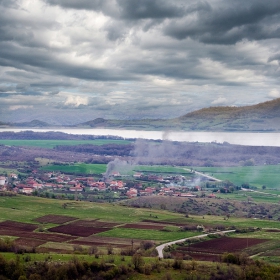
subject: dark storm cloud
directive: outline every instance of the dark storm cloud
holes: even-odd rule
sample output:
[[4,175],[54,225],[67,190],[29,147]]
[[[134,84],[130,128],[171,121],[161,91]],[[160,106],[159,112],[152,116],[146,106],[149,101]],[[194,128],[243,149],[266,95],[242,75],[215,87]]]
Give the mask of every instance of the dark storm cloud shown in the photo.
[[280,2],[273,0],[224,1],[220,0],[199,1],[193,0],[41,0],[34,1],[23,0],[0,0],[0,83],[1,103],[0,118],[11,116],[10,111],[23,114],[28,107],[28,118],[38,116],[47,116],[52,111],[52,121],[74,122],[79,117],[83,122],[95,117],[130,118],[161,117],[175,117],[195,109],[206,107],[210,104],[245,105],[249,102],[262,102],[268,96],[278,96],[279,88],[279,66]]
[[65,8],[80,9],[100,11],[106,15],[116,18],[132,20],[137,20],[141,19],[154,18],[160,19],[161,18],[168,18],[179,17],[184,14],[184,8],[181,1],[177,1],[176,4],[168,2],[164,0],[140,0],[142,1],[136,0],[82,0],[78,1],[72,0],[44,0],[52,5],[58,5]]
[[0,0],[0,6],[8,7],[17,8],[18,6],[17,2],[19,1],[15,0]]
[[116,73],[111,69],[104,69],[71,64],[65,61],[57,60],[55,56],[53,56],[51,52],[46,52],[40,49],[37,49],[31,53],[29,49],[24,49],[13,43],[3,42],[5,43],[0,43],[0,66],[11,66],[22,69],[27,70],[38,71],[39,68],[43,75],[43,71],[46,70],[54,74],[63,75],[69,77],[73,77],[78,79],[107,81],[110,80],[122,80],[123,78],[122,72]]
[[164,33],[169,36],[179,39],[191,38],[205,43],[232,44],[244,39],[255,40],[259,40],[271,38],[279,38],[280,36],[279,22],[280,18],[280,2],[275,0],[269,0],[265,2],[261,1],[238,1],[222,2],[215,6],[213,4],[210,9],[199,10],[193,19],[185,18],[179,21],[172,20],[164,27]]

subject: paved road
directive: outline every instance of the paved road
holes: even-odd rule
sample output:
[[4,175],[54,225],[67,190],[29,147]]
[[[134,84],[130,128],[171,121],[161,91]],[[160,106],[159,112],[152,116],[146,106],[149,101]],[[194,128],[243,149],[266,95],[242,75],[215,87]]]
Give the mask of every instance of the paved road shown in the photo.
[[[207,178],[217,182],[221,182],[223,181],[212,176],[205,174],[201,172],[195,171],[193,171],[194,173]],[[186,168],[183,168],[183,169],[188,171],[191,172],[191,170]]]
[[[209,233],[208,234],[204,234],[187,238],[182,239],[173,241],[166,243],[160,245],[156,247],[156,249],[158,252],[158,254],[159,258],[163,258],[163,249],[167,246],[178,243],[197,238],[201,238],[206,237]],[[235,232],[235,230],[228,230],[226,231],[218,231],[214,233],[210,233],[213,234],[218,234],[223,233]]]

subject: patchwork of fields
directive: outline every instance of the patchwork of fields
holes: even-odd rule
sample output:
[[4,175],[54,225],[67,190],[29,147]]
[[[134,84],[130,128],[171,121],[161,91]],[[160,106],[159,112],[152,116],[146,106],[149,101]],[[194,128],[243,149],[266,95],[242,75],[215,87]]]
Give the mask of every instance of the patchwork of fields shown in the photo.
[[[137,247],[141,246],[142,242],[149,241],[156,245],[170,241],[200,235],[199,231],[195,230],[197,225],[204,225],[209,230],[223,223],[228,229],[233,226],[243,228],[261,226],[273,229],[255,231],[246,235],[232,234],[230,238],[219,238],[185,247],[179,248],[171,254],[173,255],[185,253],[198,260],[218,260],[223,252],[238,252],[251,250],[252,254],[266,251],[266,257],[269,251],[271,255],[276,254],[280,247],[278,239],[279,230],[274,229],[280,227],[276,221],[264,221],[252,219],[244,219],[232,218],[225,220],[218,216],[207,216],[201,221],[201,217],[193,216],[186,217],[181,214],[149,209],[138,209],[103,203],[101,204],[75,201],[68,204],[66,208],[61,207],[65,201],[23,196],[19,195],[15,197],[0,197],[0,209],[2,213],[0,223],[0,236],[13,238],[16,246],[37,252],[72,253],[76,250],[89,250],[94,247],[106,251],[109,245],[116,253],[122,250],[130,250],[131,246]],[[182,230],[185,226],[194,229],[188,231]],[[267,234],[271,234],[271,238],[267,238]]]

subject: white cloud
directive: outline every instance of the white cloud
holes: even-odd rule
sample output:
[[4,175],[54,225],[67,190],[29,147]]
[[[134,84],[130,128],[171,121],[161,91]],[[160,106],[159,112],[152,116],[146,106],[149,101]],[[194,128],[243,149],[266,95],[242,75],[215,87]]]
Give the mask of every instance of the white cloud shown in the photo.
[[220,97],[215,100],[211,102],[211,104],[216,105],[222,105],[226,104],[227,100],[225,97]]
[[81,105],[88,105],[89,102],[88,97],[78,96],[77,96],[72,95],[68,96],[65,102],[65,105],[71,105],[75,107],[77,107]]
[[14,111],[20,109],[31,109],[34,107],[31,105],[16,105],[12,106],[9,106],[9,110]]
[[275,89],[273,89],[269,92],[268,97],[273,98],[279,98],[280,96],[280,91],[274,88]]

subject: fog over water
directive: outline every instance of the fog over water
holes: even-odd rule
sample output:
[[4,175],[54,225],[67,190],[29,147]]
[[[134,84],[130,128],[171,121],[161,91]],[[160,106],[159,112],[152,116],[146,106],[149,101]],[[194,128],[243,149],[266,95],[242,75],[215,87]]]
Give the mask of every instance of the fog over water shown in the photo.
[[130,130],[108,129],[55,129],[21,129],[1,128],[0,132],[11,131],[16,132],[25,131],[44,132],[55,131],[62,132],[70,134],[87,135],[112,136],[118,136],[126,138],[138,138],[149,139],[158,140],[156,139],[165,140],[177,141],[198,142],[216,142],[220,143],[227,142],[231,144],[247,145],[254,146],[280,146],[280,133],[258,133],[236,132],[199,132],[187,131],[189,132],[181,131],[150,131]]

